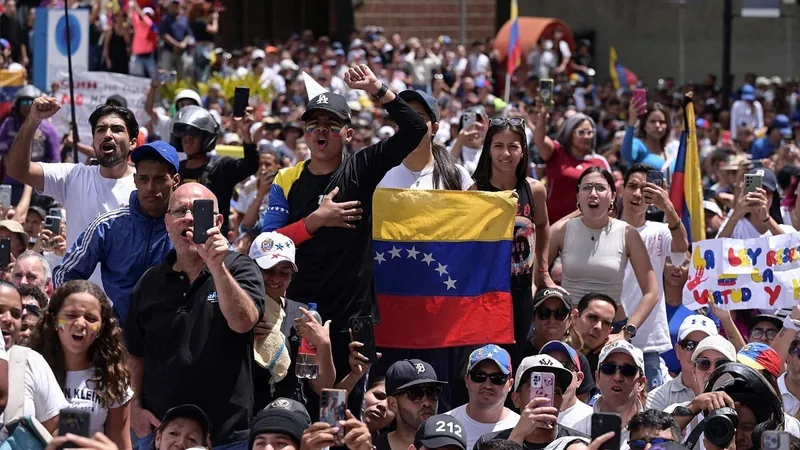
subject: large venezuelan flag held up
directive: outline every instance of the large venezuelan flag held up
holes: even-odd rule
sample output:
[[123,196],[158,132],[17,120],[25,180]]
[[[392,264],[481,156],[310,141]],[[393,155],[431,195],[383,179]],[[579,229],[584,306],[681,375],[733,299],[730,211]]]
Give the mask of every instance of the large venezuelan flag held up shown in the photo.
[[510,285],[511,255],[516,202],[510,192],[491,193],[472,191],[437,191],[377,189],[373,201],[373,248],[375,284],[382,321],[375,329],[377,343],[381,346],[410,349],[447,347],[476,344],[513,342],[513,319]]
[[638,84],[638,78],[634,73],[618,62],[618,58],[616,50],[613,46],[610,47],[609,60],[609,68],[610,76],[615,89],[627,89]]
[[518,5],[517,0],[511,0],[510,13],[511,28],[510,30],[507,57],[507,74],[513,74],[520,64],[522,52],[519,27],[518,12]]
[[692,93],[687,93],[684,99],[684,126],[681,134],[678,154],[676,158],[675,169],[672,179],[670,198],[687,231],[689,242],[705,240],[705,231],[702,182],[699,153],[697,140],[695,115],[692,100]]
[[22,71],[18,71],[0,70],[0,120],[6,117],[9,113],[13,105],[17,93],[25,84],[25,73]]

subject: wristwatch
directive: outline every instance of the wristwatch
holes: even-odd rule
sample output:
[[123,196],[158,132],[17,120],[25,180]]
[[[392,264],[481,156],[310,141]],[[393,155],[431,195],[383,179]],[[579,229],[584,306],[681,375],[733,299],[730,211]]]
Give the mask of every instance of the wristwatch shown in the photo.
[[635,337],[636,334],[638,329],[635,325],[631,324],[627,324],[622,329],[624,333],[628,334],[631,338]]
[[377,100],[381,99],[385,96],[389,89],[389,87],[384,83],[382,83],[380,88],[377,93],[372,96]]

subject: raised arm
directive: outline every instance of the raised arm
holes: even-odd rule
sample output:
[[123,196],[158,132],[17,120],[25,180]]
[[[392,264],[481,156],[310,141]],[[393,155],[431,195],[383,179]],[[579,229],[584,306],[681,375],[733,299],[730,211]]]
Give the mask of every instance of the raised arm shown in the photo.
[[31,162],[31,147],[34,136],[42,121],[52,117],[60,108],[58,101],[52,97],[43,96],[35,99],[30,111],[12,144],[11,148],[5,160],[8,174],[12,177],[40,191],[44,190],[44,172],[39,162]]
[[545,162],[550,160],[554,152],[554,143],[547,135],[547,109],[543,105],[540,99],[537,99],[536,104],[536,117],[535,128],[533,133],[534,139],[534,143],[538,149],[540,155]]

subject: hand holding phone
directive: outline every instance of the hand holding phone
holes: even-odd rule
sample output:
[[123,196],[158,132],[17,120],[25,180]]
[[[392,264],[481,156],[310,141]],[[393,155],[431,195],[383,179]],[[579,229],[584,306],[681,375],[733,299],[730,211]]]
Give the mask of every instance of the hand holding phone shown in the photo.
[[[58,423],[59,427],[58,436],[65,436],[67,433],[83,437],[89,437],[90,427],[90,415],[88,411],[70,408],[60,409]],[[80,446],[78,446],[68,441],[64,444],[59,448],[75,448]]]
[[647,110],[647,97],[646,90],[638,88],[633,91],[632,103],[636,110],[637,116],[640,116],[645,114]]
[[756,192],[758,188],[762,188],[763,175],[756,173],[751,174],[745,174],[744,178],[745,186],[745,194]]
[[658,186],[662,189],[665,189],[664,182],[664,176],[663,172],[655,170],[649,170],[647,176],[647,183],[652,183]]
[[248,87],[243,87],[239,86],[235,88],[233,107],[233,117],[238,118],[244,117],[245,111],[249,103],[250,91]]
[[469,130],[476,124],[477,120],[477,113],[474,111],[465,111],[462,115],[461,119],[462,123],[462,129]]
[[339,426],[339,422],[347,420],[346,414],[347,408],[347,391],[339,389],[323,389],[320,398],[320,412],[319,417],[321,422],[327,423],[333,427],[340,427],[337,436],[337,442],[340,443],[344,437],[344,429]]
[[214,204],[213,200],[207,199],[198,199],[193,201],[193,208],[192,212],[194,220],[193,238],[194,244],[205,244],[208,239],[207,231],[214,226]]
[[543,104],[546,108],[551,108],[553,105],[553,96],[554,84],[553,79],[547,78],[541,78],[539,84],[539,94],[542,100]]
[[350,332],[351,342],[358,342],[363,345],[356,350],[362,355],[367,358],[369,363],[371,364],[377,361],[377,353],[375,343],[373,324],[373,320],[371,316],[363,316],[350,319]]
[[61,216],[54,216],[48,215],[45,219],[44,225],[46,229],[50,231],[54,237],[60,235],[61,229],[60,230],[61,224]]
[[554,373],[544,372],[531,372],[530,389],[530,400],[537,398],[547,398],[550,402],[547,406],[554,406],[554,399],[555,377]]
[[600,450],[619,450],[621,447],[621,441],[622,419],[618,414],[610,413],[593,413],[591,420],[591,437],[593,441],[608,432],[615,432],[613,437],[601,445]]

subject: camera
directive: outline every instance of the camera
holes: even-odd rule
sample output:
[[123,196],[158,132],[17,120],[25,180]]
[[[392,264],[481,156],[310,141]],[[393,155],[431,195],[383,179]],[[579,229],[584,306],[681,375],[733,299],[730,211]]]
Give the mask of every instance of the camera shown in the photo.
[[704,420],[706,424],[704,433],[706,438],[714,445],[718,447],[725,448],[728,446],[735,436],[738,423],[738,416],[735,409],[726,407],[710,411],[706,416]]

